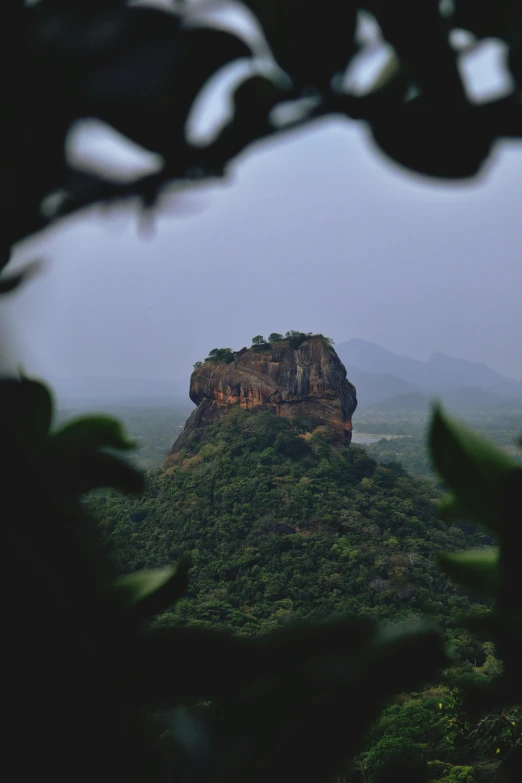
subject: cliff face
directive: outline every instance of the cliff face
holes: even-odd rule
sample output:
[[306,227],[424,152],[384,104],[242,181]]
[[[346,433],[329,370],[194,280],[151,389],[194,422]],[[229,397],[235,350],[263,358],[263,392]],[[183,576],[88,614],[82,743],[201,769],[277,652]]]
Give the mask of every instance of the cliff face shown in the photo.
[[273,343],[270,351],[260,352],[244,348],[235,355],[234,363],[229,364],[205,363],[192,373],[190,385],[190,398],[198,407],[191,415],[172,449],[172,453],[183,447],[188,437],[195,429],[203,427],[228,413],[235,406],[251,411],[270,411],[277,415],[293,418],[300,416],[307,417],[313,427],[325,426],[332,440],[341,445],[349,445],[351,438],[351,418],[357,404],[355,387],[347,380],[345,368],[333,348],[318,336],[305,340],[298,348],[293,348],[287,343]]

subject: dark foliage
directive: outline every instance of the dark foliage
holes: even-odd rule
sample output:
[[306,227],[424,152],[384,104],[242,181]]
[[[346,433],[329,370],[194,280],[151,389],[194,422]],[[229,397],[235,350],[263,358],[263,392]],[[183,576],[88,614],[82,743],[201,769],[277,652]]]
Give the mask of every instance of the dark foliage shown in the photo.
[[[331,113],[367,122],[379,147],[395,161],[416,172],[449,179],[473,177],[480,171],[496,139],[522,134],[520,99],[522,16],[519,3],[457,0],[450,5],[427,0],[371,0],[363,4],[350,0],[330,0],[319,9],[295,1],[251,0],[245,3],[258,18],[275,66],[271,75],[253,74],[234,89],[232,119],[205,147],[191,143],[186,135],[187,119],[200,90],[219,69],[240,58],[254,59],[256,51],[239,37],[195,16],[192,4],[175,3],[172,10],[129,5],[123,0],[80,1],[48,0],[28,4],[11,0],[3,11],[4,18],[2,115],[5,137],[3,151],[3,264],[8,260],[10,245],[71,212],[96,202],[139,194],[145,207],[152,205],[164,186],[172,182],[226,174],[228,163],[253,142]],[[66,139],[75,122],[87,117],[101,119],[140,146],[163,156],[161,169],[127,184],[75,165],[66,155]],[[458,68],[462,52],[451,43],[450,33],[457,28],[471,32],[478,45],[483,38],[495,37],[506,43],[513,89],[508,96],[478,105],[468,98]],[[342,76],[362,49],[356,34],[356,19],[362,11],[373,15],[392,51],[389,62],[365,95],[355,95],[344,89]],[[307,112],[283,126],[274,122],[272,110],[281,103],[298,102],[304,96],[315,96]]]
[[229,364],[234,361],[234,352],[229,348],[216,348],[209,351],[209,356],[205,359],[205,363],[210,363]]

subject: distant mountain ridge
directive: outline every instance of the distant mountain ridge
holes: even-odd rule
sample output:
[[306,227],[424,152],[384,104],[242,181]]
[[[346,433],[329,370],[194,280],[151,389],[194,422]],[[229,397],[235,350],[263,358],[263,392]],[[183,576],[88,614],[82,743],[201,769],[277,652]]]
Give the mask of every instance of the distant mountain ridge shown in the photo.
[[[522,402],[522,384],[497,372],[485,364],[434,353],[427,362],[400,355],[371,342],[355,338],[336,345],[336,351],[346,368],[348,380],[355,385],[360,409],[389,401],[393,410],[409,404],[418,409],[423,398],[427,402],[435,397],[459,408],[469,405],[474,408],[491,406],[517,409]],[[110,401],[131,404],[165,404],[186,402],[190,407],[189,391],[190,381],[188,376],[175,380],[140,378],[49,378],[59,403],[73,403],[77,401],[92,405]]]
[[[488,393],[494,397],[510,397],[522,400],[522,385],[516,381],[502,375],[485,364],[447,356],[440,353],[434,353],[427,362],[396,354],[374,343],[355,338],[336,346],[338,354],[345,365],[350,368],[348,376],[357,386],[361,405],[370,404],[404,394],[417,393],[431,397],[438,396],[464,389],[478,389]],[[365,388],[370,389],[366,401],[357,381],[357,374]],[[408,388],[400,389],[401,383]]]
[[368,372],[352,365],[347,364],[344,362],[350,382],[354,384],[357,390],[357,395],[359,400],[362,405],[370,405],[397,396],[403,396],[411,394],[419,393],[418,387],[402,379],[391,373],[376,373]]

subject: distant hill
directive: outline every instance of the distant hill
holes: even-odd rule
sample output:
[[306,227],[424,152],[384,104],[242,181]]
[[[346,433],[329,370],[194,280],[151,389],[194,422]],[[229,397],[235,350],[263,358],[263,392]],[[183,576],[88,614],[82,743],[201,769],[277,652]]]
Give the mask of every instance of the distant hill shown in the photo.
[[513,411],[522,411],[522,399],[512,398],[497,394],[492,393],[476,387],[468,387],[455,390],[442,395],[442,401],[449,410],[476,411],[486,411],[491,412],[500,410]]
[[490,413],[522,413],[522,399],[511,398],[489,392],[477,387],[468,387],[455,390],[432,398],[417,392],[403,394],[366,404],[360,403],[359,414],[385,415],[402,414],[409,416],[416,414],[424,416],[428,415],[432,399],[439,399],[447,410],[462,414]]
[[349,365],[369,373],[378,374],[388,373],[400,378],[405,381],[414,384],[418,384],[419,380],[423,380],[420,374],[419,367],[423,363],[411,358],[398,355],[374,343],[354,338],[347,342],[341,343],[336,345],[337,352],[345,366]]
[[522,383],[518,383],[517,381],[506,379],[506,380],[498,383],[488,389],[491,393],[519,399],[522,399]]
[[418,392],[398,395],[388,399],[375,402],[367,407],[361,406],[360,413],[369,413],[373,412],[381,414],[401,414],[409,415],[413,414],[426,415],[428,411],[430,403],[429,398]]
[[360,368],[345,364],[349,381],[355,385],[357,392],[357,396],[360,406],[366,406],[393,398],[399,395],[407,395],[420,393],[418,388],[412,384],[390,373],[375,373],[362,370]]
[[365,372],[379,375],[390,374],[429,396],[437,395],[463,388],[474,387],[514,397],[522,397],[522,386],[514,380],[502,375],[483,363],[476,363],[464,359],[449,357],[439,353],[434,353],[427,362],[396,354],[374,343],[355,339],[336,345],[337,352],[344,364]]

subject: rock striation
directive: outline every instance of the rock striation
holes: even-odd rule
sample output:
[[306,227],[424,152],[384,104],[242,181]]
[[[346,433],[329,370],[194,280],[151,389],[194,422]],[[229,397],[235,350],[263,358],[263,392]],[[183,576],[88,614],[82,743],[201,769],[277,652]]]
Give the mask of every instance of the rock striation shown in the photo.
[[229,364],[206,362],[193,371],[190,382],[190,398],[197,406],[174,445],[171,454],[183,448],[192,432],[207,425],[224,416],[237,406],[249,411],[270,411],[276,415],[291,418],[304,417],[313,428],[324,427],[332,441],[340,445],[349,445],[351,438],[351,418],[357,406],[356,389],[347,379],[346,370],[333,347],[321,335],[306,338],[298,347],[293,347],[286,341],[274,343],[261,350],[243,348],[234,355],[234,360]]

